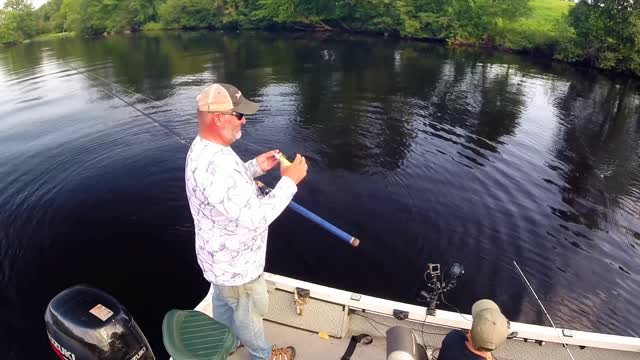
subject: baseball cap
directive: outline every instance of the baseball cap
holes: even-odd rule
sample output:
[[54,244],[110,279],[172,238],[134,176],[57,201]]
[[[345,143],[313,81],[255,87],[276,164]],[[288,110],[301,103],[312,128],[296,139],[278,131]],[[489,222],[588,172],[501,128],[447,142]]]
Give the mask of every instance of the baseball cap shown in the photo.
[[198,110],[206,112],[224,112],[233,111],[245,114],[255,114],[258,109],[258,105],[244,98],[241,92],[235,87],[229,84],[219,83],[214,83],[202,91],[197,97]]
[[471,331],[471,338],[473,347],[481,350],[492,351],[506,341],[509,331],[509,326],[508,321],[502,313],[496,303],[488,299],[482,299],[473,304],[472,309],[472,315],[473,321]]

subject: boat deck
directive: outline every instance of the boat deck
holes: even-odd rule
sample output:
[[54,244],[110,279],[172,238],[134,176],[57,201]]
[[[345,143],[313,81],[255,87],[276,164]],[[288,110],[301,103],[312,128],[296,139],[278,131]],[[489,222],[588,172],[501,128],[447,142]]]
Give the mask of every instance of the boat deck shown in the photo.
[[[317,360],[340,359],[347,348],[351,335],[358,335],[364,333],[371,335],[374,339],[373,343],[367,345],[359,344],[350,359],[363,360],[386,359],[386,345],[385,338],[367,322],[367,319],[352,315],[351,321],[353,328],[349,331],[348,336],[340,339],[334,338],[327,340],[320,338],[318,334],[265,320],[265,330],[268,341],[279,346],[295,346],[297,353],[296,358],[302,360]],[[509,340],[494,352],[494,358],[500,360],[530,360],[534,359],[555,360],[565,360],[570,359],[568,354],[561,344],[547,343],[541,346],[534,343],[527,343],[517,340]],[[640,353],[590,348],[580,349],[574,346],[569,346],[575,360],[640,360]],[[439,348],[444,335],[434,335],[430,333],[446,334],[445,329],[428,326],[424,326],[424,340],[427,345],[435,349]],[[410,325],[381,315],[366,314],[374,320],[387,323],[391,326],[400,325]],[[235,360],[243,360],[250,358],[245,348],[241,348],[228,359]],[[421,325],[413,323],[414,333],[421,344]],[[374,323],[377,329],[384,333],[385,326]],[[437,355],[436,349],[433,355]]]
[[[298,360],[317,360],[340,359],[346,350],[352,335],[368,334],[375,340],[370,344],[358,344],[351,358],[355,360],[386,360],[386,344],[385,333],[392,326],[403,326],[411,328],[419,343],[423,343],[437,355],[443,338],[452,328],[439,324],[435,325],[414,320],[398,320],[389,315],[353,308],[344,304],[313,298],[306,304],[302,316],[297,315],[292,293],[281,289],[277,289],[272,285],[270,292],[270,308],[265,320],[265,333],[269,342],[278,346],[295,346]],[[493,353],[495,358],[501,360],[529,360],[533,359],[556,360],[566,360],[570,358],[563,345],[552,341],[526,341],[520,338],[509,340]],[[568,345],[575,360],[640,360],[640,344],[635,348],[636,338],[623,338],[634,343],[632,351],[612,350],[603,348]],[[211,290],[196,309],[210,315],[212,315]],[[244,360],[250,358],[245,348],[240,348],[228,359],[235,360]],[[458,328],[469,328],[471,322],[458,313],[454,314],[464,320],[469,326],[464,325]],[[320,337],[319,330],[333,335],[327,339]],[[603,335],[596,338],[609,336]]]

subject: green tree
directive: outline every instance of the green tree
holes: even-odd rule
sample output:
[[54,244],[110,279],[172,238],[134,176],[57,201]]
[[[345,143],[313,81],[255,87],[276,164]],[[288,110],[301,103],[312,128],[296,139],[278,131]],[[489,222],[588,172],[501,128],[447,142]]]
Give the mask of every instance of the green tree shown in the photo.
[[81,35],[91,35],[103,33],[108,30],[107,20],[109,19],[109,15],[115,10],[118,4],[118,0],[79,0],[79,13],[80,19],[79,26],[77,30]]
[[149,22],[157,20],[158,14],[158,9],[159,5],[157,0],[129,0],[127,8],[128,12],[130,18],[129,23],[132,28],[136,30],[142,28],[143,25]]
[[211,28],[217,28],[222,26],[224,13],[224,0],[168,0],[160,7],[159,14],[160,20],[162,24],[169,28],[182,29]]
[[16,41],[15,33],[12,32],[8,23],[7,14],[6,10],[0,9],[0,44],[4,44],[11,43]]
[[4,5],[0,17],[0,42],[4,44],[11,43],[17,43],[27,39],[33,36],[38,32],[36,20],[33,7],[29,0],[7,0]]
[[118,32],[132,30],[138,30],[142,28],[144,24],[157,20],[158,16],[158,0],[50,0],[50,2],[57,1],[62,1],[58,11],[53,17],[55,23],[60,25],[66,31],[76,31],[83,35],[96,35],[105,32]]
[[[577,49],[582,55],[582,59],[592,65],[606,69],[626,70],[640,75],[640,2],[633,0],[592,0],[588,2],[582,1],[570,10],[569,23],[575,30],[575,41],[569,49]],[[572,56],[564,51],[556,55],[562,59],[571,60]]]
[[80,10],[81,0],[63,0],[62,4],[58,12],[55,16],[56,20],[62,23],[63,31],[75,31],[80,32],[80,27],[81,21]]
[[224,15],[223,22],[225,26],[244,28],[250,28],[259,26],[260,22],[254,20],[252,15],[257,9],[257,0],[226,0],[224,7]]
[[297,0],[258,0],[258,5],[259,9],[254,13],[255,19],[260,19],[269,20],[280,23],[300,22],[304,21],[303,15],[300,11]]
[[57,15],[59,12],[63,2],[63,0],[50,0],[44,4],[36,10],[35,10],[38,23],[38,33],[62,32],[64,29],[64,24],[61,20]]
[[254,19],[261,21],[272,22],[304,29],[321,30],[331,30],[338,28],[349,30],[353,28],[365,30],[379,30],[376,26],[372,26],[367,22],[375,18],[384,23],[386,19],[383,11],[376,11],[381,9],[381,5],[388,4],[387,8],[391,7],[389,2],[382,0],[363,0],[359,1],[351,0],[320,0],[316,1],[294,0],[258,0],[256,9],[252,15]]

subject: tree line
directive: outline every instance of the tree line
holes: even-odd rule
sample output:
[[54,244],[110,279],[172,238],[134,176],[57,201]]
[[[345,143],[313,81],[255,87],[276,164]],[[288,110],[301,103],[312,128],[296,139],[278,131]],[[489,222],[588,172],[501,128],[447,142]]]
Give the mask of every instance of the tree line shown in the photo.
[[640,0],[582,0],[554,22],[552,36],[532,36],[519,30],[521,20],[531,16],[531,1],[558,2],[562,0],[315,0],[51,0],[35,10],[28,0],[6,0],[0,14],[0,43],[6,44],[17,43],[43,33],[75,32],[86,37],[115,32],[168,29],[278,29],[380,33],[395,36],[446,41],[449,45],[469,45],[513,49],[541,54],[565,61],[582,63],[601,68],[627,72],[640,76]]

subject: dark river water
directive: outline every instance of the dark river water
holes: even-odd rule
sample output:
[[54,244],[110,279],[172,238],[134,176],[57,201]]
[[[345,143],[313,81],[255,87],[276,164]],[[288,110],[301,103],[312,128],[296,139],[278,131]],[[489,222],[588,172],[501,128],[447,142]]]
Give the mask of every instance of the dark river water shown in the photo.
[[[216,81],[232,83],[263,107],[249,120],[235,149],[244,160],[276,147],[292,158],[297,152],[308,156],[309,172],[294,200],[363,240],[355,249],[288,209],[271,226],[266,270],[356,292],[415,303],[418,291],[427,287],[423,279],[426,263],[462,263],[467,271],[445,298],[466,313],[477,298],[494,298],[511,320],[547,325],[544,315],[513,267],[513,259],[522,267],[556,324],[577,329],[624,335],[640,336],[640,84],[633,80],[512,55],[450,49],[438,45],[373,38],[246,33],[174,33],[32,43],[0,50],[0,354],[9,359],[51,359],[42,319],[48,301],[61,290],[82,282],[108,290],[131,311],[158,355],[163,356],[160,323],[165,312],[172,308],[193,308],[208,290],[195,258],[192,220],[185,196],[183,172],[187,147],[165,130],[101,89],[114,93],[148,113],[172,131],[190,141],[196,135],[195,96],[207,85]],[[136,95],[101,80],[97,76],[144,96]],[[277,180],[276,172],[263,180],[271,185]]]

